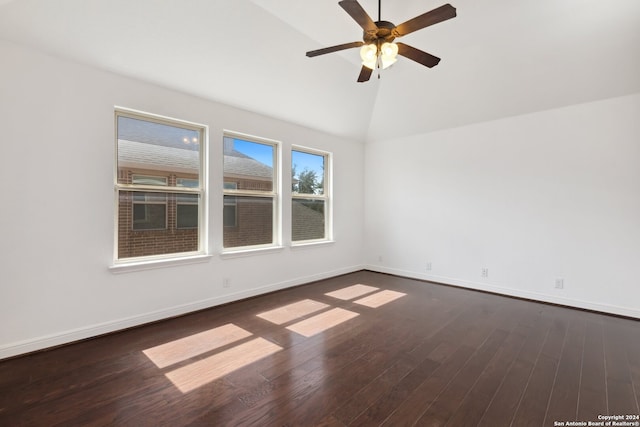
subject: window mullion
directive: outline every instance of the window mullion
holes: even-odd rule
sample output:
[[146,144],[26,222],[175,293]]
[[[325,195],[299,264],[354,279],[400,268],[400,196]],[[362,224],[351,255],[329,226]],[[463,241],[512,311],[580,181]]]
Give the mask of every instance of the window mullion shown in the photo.
[[278,194],[274,192],[259,191],[247,190],[223,190],[223,195],[234,196],[243,196],[266,197],[274,197]]
[[203,190],[199,188],[195,188],[172,186],[147,186],[135,184],[127,184],[115,183],[115,188],[121,191],[152,192],[181,193],[186,194],[199,194],[203,193]]

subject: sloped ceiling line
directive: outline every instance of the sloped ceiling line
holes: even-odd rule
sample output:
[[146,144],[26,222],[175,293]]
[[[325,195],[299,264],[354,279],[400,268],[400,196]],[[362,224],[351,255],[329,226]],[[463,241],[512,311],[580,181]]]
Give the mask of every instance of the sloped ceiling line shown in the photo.
[[[187,2],[148,0],[58,0],[0,0],[0,38],[104,69],[355,140],[388,139],[617,96],[640,92],[640,0],[543,0],[535,1],[489,0],[427,0],[383,1],[383,18],[397,24],[448,2],[458,9],[456,18],[408,35],[405,42],[442,58],[439,65],[429,70],[402,58],[381,76],[365,84],[356,84],[360,66],[357,49],[310,59],[303,54],[308,50],[362,39],[362,31],[338,5],[338,1],[260,0],[191,0]],[[377,15],[377,0],[358,0],[371,16]]]

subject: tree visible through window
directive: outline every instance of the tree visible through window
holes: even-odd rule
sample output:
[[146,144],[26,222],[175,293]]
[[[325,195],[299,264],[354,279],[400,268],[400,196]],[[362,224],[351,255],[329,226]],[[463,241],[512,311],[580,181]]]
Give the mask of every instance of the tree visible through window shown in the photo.
[[205,127],[121,110],[116,110],[117,159],[117,177],[115,185],[117,196],[117,207],[116,260],[142,257],[203,252],[202,241],[202,206],[204,194],[202,164]]
[[329,200],[326,184],[328,179],[327,171],[329,154],[300,148],[292,150],[292,165],[291,169],[292,177],[292,242],[298,242],[320,240],[325,240],[329,238],[327,215]]

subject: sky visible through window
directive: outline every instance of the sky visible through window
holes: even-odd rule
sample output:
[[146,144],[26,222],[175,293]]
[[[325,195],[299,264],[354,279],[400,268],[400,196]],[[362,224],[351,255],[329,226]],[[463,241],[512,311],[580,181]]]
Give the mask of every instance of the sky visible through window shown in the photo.
[[[271,145],[263,144],[247,141],[240,139],[234,139],[234,149],[270,167],[273,167],[273,149]],[[311,170],[316,172],[316,177],[321,178],[324,174],[324,156],[312,154],[293,150],[292,153],[292,167],[294,165],[298,174],[306,169]]]
[[270,145],[247,141],[240,139],[234,139],[234,149],[239,152],[244,154],[272,168],[273,168],[273,155],[274,151],[273,146]]
[[311,170],[315,172],[318,179],[321,179],[324,174],[324,156],[308,153],[293,150],[292,153],[292,167],[296,168],[297,173],[303,172],[306,169]]

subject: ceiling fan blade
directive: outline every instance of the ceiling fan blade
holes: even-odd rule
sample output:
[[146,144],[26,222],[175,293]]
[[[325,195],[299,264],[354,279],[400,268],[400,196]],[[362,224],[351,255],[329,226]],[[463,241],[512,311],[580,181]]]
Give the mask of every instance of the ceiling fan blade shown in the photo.
[[403,43],[397,43],[398,49],[398,54],[406,57],[427,67],[431,68],[438,64],[441,59],[430,54]]
[[369,80],[373,71],[373,70],[363,65],[359,76],[357,82],[365,82]]
[[452,18],[456,16],[456,10],[451,4],[446,4],[437,8],[416,17],[397,26],[392,32],[395,37],[400,37],[421,29],[438,23]]
[[378,28],[374,22],[371,18],[362,7],[356,0],[343,0],[338,3],[366,32],[370,32],[377,33]]
[[358,42],[353,42],[320,49],[312,51],[306,52],[306,57],[313,57],[342,50],[357,47],[364,45],[364,43],[360,41],[356,41]]

